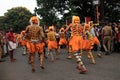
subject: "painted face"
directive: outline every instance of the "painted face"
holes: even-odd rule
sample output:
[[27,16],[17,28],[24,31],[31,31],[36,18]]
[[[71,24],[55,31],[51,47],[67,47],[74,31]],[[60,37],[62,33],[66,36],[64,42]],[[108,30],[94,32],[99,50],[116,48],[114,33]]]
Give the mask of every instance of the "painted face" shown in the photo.
[[31,21],[34,22],[32,23],[38,24],[38,20],[36,19]]
[[89,30],[89,26],[90,27],[88,24],[85,24],[85,30]]
[[78,20],[73,21],[76,23],[77,23],[81,22]]
[[74,23],[80,23],[80,19],[77,15],[74,19]]
[[49,26],[49,30],[52,31],[54,31],[54,27],[53,26]]
[[34,24],[38,24],[39,23],[39,19],[35,16],[33,16],[32,18],[31,16],[30,22],[32,22]]

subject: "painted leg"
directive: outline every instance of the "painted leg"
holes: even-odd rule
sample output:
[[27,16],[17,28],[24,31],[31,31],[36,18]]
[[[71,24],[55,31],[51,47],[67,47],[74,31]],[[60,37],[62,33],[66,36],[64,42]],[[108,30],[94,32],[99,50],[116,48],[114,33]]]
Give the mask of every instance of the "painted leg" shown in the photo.
[[90,50],[86,50],[87,54],[87,58],[90,59],[91,59],[91,57],[89,51]]
[[60,46],[59,44],[57,51],[57,53],[60,53],[61,44]]
[[35,53],[31,54],[31,60],[32,72],[35,72]]
[[54,60],[53,52],[51,51],[49,51],[50,57],[50,62],[53,62]]
[[50,52],[47,47],[47,51],[46,55],[49,56],[50,54]]
[[94,59],[94,57],[91,50],[89,50],[88,53],[89,54],[93,64],[97,64],[96,63]]
[[58,60],[59,59],[60,51],[59,52],[56,48],[55,50],[56,56],[56,60]]
[[67,59],[72,59],[72,51],[70,46],[69,45],[68,51],[68,55]]
[[81,58],[83,54],[83,50],[81,48],[80,53]]
[[39,53],[39,60],[41,69],[44,69],[43,60],[44,62],[44,53]]
[[26,55],[27,51],[25,46],[23,46],[23,55]]
[[33,53],[29,53],[28,59],[28,63],[31,64],[31,54]]
[[81,55],[80,57],[79,53],[75,52],[77,53],[74,53],[74,56],[76,60],[77,64],[77,68],[80,72],[80,74],[83,74],[87,72],[87,70],[81,59]]
[[66,46],[66,50],[69,51],[69,48],[67,43]]

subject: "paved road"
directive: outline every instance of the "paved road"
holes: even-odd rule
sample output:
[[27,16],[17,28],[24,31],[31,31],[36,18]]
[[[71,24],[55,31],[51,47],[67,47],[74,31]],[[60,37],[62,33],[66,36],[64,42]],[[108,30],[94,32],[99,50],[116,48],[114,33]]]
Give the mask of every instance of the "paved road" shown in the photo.
[[97,63],[96,65],[91,64],[89,60],[90,59],[87,59],[85,54],[84,53],[83,60],[84,62],[87,67],[88,71],[86,74],[79,74],[79,73],[75,67],[76,67],[76,63],[75,63],[74,59],[70,60],[66,59],[67,55],[67,52],[63,49],[61,50],[60,59],[54,62],[53,63],[49,62],[49,59],[45,59],[44,66],[45,64],[45,70],[43,70],[39,68],[39,64],[37,54],[36,57],[35,66],[36,72],[34,73],[31,72],[31,67],[28,63],[27,58],[28,55],[24,56],[22,54],[22,50],[23,49],[19,48],[15,51],[15,56],[17,60],[15,63],[11,63],[9,60],[9,57],[3,58],[7,61],[6,62],[0,63],[0,80],[120,80],[120,53],[112,53],[112,54],[107,56],[103,54],[103,56],[102,58],[98,58],[95,51],[94,52],[94,56]]

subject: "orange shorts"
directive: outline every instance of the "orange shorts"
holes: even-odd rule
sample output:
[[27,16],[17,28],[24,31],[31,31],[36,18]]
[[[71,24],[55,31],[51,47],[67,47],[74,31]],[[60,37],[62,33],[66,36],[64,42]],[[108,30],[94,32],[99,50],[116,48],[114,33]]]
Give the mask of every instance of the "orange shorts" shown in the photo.
[[38,43],[37,46],[38,52],[41,53],[44,51],[45,43],[43,41],[42,43]]
[[82,49],[85,50],[93,49],[94,45],[95,44],[99,45],[100,43],[97,37],[95,37],[90,40],[83,40],[82,45]]
[[79,50],[81,46],[80,46],[82,42],[83,39],[82,36],[73,36],[70,38],[69,45],[71,46],[72,50],[72,52],[78,51]]
[[48,50],[55,49],[57,49],[58,48],[57,43],[57,41],[48,41]]
[[21,40],[21,44],[22,46],[26,46],[27,41],[25,40]]
[[61,45],[65,44],[66,45],[67,44],[67,40],[62,38],[60,38],[59,45]]
[[100,42],[97,37],[95,37],[93,38],[94,44],[99,45],[100,43]]
[[44,49],[45,43],[37,43],[35,44],[31,42],[27,42],[27,45],[26,45],[29,52],[29,53],[33,53],[37,52],[42,53]]

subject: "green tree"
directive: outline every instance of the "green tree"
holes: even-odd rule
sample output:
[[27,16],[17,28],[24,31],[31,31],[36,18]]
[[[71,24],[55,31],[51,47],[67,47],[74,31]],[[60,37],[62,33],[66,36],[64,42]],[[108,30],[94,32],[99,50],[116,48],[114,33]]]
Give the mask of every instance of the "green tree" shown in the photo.
[[5,21],[5,17],[4,16],[0,16],[0,28],[1,30],[6,29],[6,27],[4,23]]
[[57,24],[57,22],[59,19],[58,15],[63,13],[65,9],[68,9],[68,6],[66,5],[68,0],[37,0],[37,6],[39,7],[35,8],[35,12],[41,17],[44,22],[45,25],[50,25]]
[[71,9],[70,13],[71,11],[71,15],[76,15],[80,17],[82,22],[84,22],[85,17],[88,16],[92,18],[93,21],[94,19],[94,10],[93,1],[91,0],[70,0],[70,5]]
[[[69,22],[71,21],[71,17],[74,15],[80,16],[81,22],[82,22],[86,21],[84,20],[86,16],[92,17],[91,18],[91,20],[95,21],[96,19],[96,9],[94,4],[93,3],[94,0],[36,0],[37,2],[37,8],[35,8],[35,10],[36,14],[40,16],[41,17],[43,22],[45,22],[43,23],[47,25],[58,24],[65,24],[66,20]],[[106,18],[110,20],[108,21],[119,21],[120,17],[120,0],[99,0],[100,4],[99,2],[98,8],[99,7],[100,16],[99,20],[104,22],[104,21]],[[62,19],[59,19],[58,14],[62,15],[64,16],[60,18]]]
[[104,12],[105,20],[107,20],[111,22],[118,22],[120,19],[120,0],[105,0],[104,3],[103,7],[104,5]]
[[[65,20],[67,19],[71,19],[71,16],[76,15],[80,16],[83,21],[85,16],[91,16],[89,17],[93,16],[93,9],[92,0],[37,0],[37,4],[38,8],[35,8],[35,12],[41,17],[42,17],[42,18],[45,23],[46,24],[51,25],[58,21],[55,20],[59,20],[58,16],[59,14],[64,16],[61,18],[64,20],[62,20],[65,24]],[[68,11],[66,14],[65,11]]]
[[2,25],[3,29],[7,29],[11,27],[13,28],[15,32],[19,32],[24,29],[25,29],[25,27],[29,24],[29,20],[32,15],[32,14],[27,8],[23,7],[14,7],[16,8],[9,9],[8,12],[7,11],[4,15],[4,19],[3,22],[2,22],[4,26],[3,27]]

